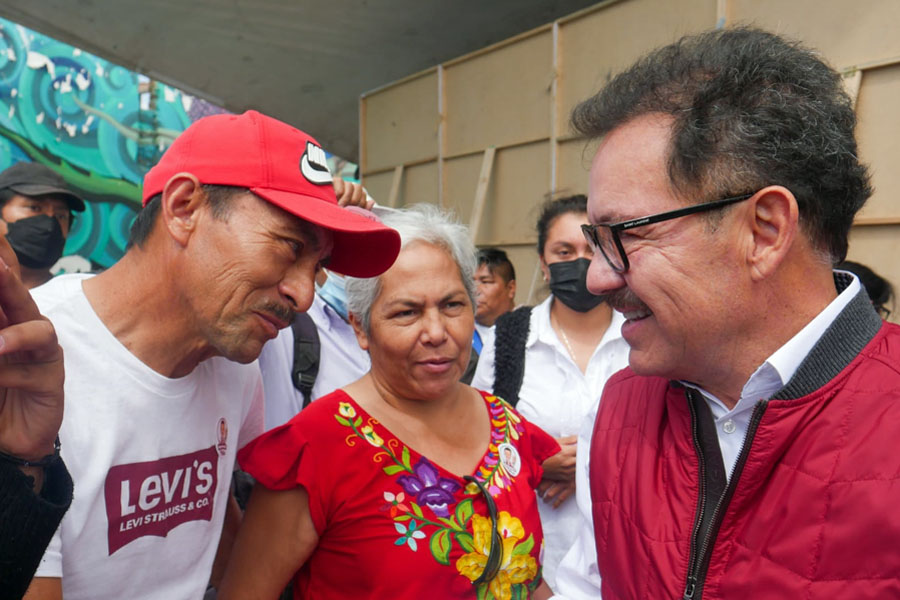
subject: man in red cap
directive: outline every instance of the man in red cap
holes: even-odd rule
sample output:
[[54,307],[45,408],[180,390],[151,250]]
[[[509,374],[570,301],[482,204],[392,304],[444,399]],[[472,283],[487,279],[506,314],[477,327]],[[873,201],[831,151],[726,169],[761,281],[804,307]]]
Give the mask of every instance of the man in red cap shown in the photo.
[[43,561],[31,590],[35,598],[97,599],[110,598],[199,598],[218,575],[231,543],[222,526],[239,517],[228,490],[236,451],[263,430],[262,387],[256,359],[264,344],[290,323],[294,312],[307,310],[313,298],[315,273],[326,264],[331,271],[361,277],[374,276],[390,267],[400,248],[397,232],[338,206],[323,149],[305,133],[251,110],[243,115],[217,115],[197,121],[178,138],[144,180],[144,207],[134,222],[129,249],[118,263],[97,277],[59,276],[35,294],[42,311],[53,320],[65,353],[67,409],[60,434],[64,457],[79,491]]

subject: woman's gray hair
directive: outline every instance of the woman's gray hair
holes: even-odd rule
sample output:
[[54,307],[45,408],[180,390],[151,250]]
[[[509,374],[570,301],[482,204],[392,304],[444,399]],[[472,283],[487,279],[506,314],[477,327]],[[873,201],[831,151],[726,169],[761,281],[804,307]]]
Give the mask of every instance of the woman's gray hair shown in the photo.
[[[474,312],[475,302],[475,290],[474,275],[476,268],[476,249],[471,241],[468,228],[459,222],[453,214],[442,210],[434,205],[422,203],[402,209],[392,210],[379,216],[384,224],[397,230],[401,238],[401,251],[414,242],[425,242],[444,249],[451,257],[458,267],[460,276],[471,302]],[[371,308],[381,289],[381,276],[364,279],[347,276],[345,285],[349,312],[355,315],[365,332],[369,333]]]

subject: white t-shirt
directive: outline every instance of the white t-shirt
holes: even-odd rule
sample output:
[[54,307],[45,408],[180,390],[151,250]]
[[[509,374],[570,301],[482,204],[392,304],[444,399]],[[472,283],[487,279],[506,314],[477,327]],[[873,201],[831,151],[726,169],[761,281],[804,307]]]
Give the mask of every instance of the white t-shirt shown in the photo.
[[[611,375],[627,366],[629,347],[620,334],[624,316],[614,310],[609,327],[589,360],[587,374],[583,373],[571,358],[550,324],[550,309],[553,296],[532,309],[526,349],[524,376],[516,408],[523,416],[555,438],[579,434],[591,415],[595,415],[604,386]],[[556,588],[556,568],[576,539],[577,533],[586,526],[574,500],[570,498],[556,509],[541,500],[538,504],[544,533],[543,575],[552,589]],[[482,349],[472,386],[480,389],[493,390],[495,345]],[[579,449],[589,450],[590,444],[589,432],[587,440],[579,438]]]
[[[368,353],[360,348],[352,327],[316,294],[308,313],[317,327],[320,345],[319,369],[310,397],[315,400],[358,379],[368,372],[371,364]],[[265,393],[265,426],[267,430],[287,422],[303,408],[303,394],[294,386],[291,378],[294,350],[294,336],[292,327],[281,330],[276,338],[266,343],[259,358]]]
[[65,358],[65,412],[60,434],[62,455],[75,483],[74,498],[38,569],[38,577],[61,577],[65,600],[92,600],[134,598],[167,600],[201,598],[206,589],[222,527],[237,450],[263,431],[262,380],[256,363],[242,365],[219,357],[206,360],[187,376],[172,380],[147,367],[115,338],[95,313],[81,289],[85,275],[62,275],[31,292],[42,312],[53,321]]

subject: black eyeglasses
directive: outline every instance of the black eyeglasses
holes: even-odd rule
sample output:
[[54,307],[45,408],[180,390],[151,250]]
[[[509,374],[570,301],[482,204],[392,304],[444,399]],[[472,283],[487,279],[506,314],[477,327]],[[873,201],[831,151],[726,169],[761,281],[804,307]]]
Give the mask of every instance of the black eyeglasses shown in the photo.
[[481,481],[472,476],[467,475],[463,477],[467,481],[475,483],[484,496],[486,501],[492,525],[491,543],[484,571],[479,577],[472,582],[473,586],[478,586],[495,578],[499,572],[502,560],[502,540],[498,528],[498,517],[496,505],[492,497]]
[[581,225],[584,235],[594,252],[600,251],[612,269],[616,272],[621,274],[627,272],[629,268],[629,260],[620,240],[619,232],[641,226],[678,218],[692,214],[709,211],[749,199],[755,194],[750,193],[742,195],[690,206],[683,208],[611,224],[585,224]]

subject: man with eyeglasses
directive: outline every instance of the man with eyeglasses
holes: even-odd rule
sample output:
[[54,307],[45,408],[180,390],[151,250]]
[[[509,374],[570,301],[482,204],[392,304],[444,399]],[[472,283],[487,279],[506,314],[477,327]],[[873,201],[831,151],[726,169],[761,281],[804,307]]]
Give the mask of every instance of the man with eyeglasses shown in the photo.
[[882,322],[854,275],[831,269],[846,256],[848,228],[871,192],[866,168],[860,164],[854,134],[855,116],[838,74],[801,45],[759,30],[738,28],[690,36],[647,55],[574,110],[575,129],[600,143],[592,162],[586,235],[595,248],[587,286],[627,316],[621,332],[630,345],[629,367],[609,380],[600,403],[590,455],[590,489],[598,572],[604,600],[635,598],[900,598],[896,548],[900,535],[900,454],[890,451],[900,435],[900,327]]

